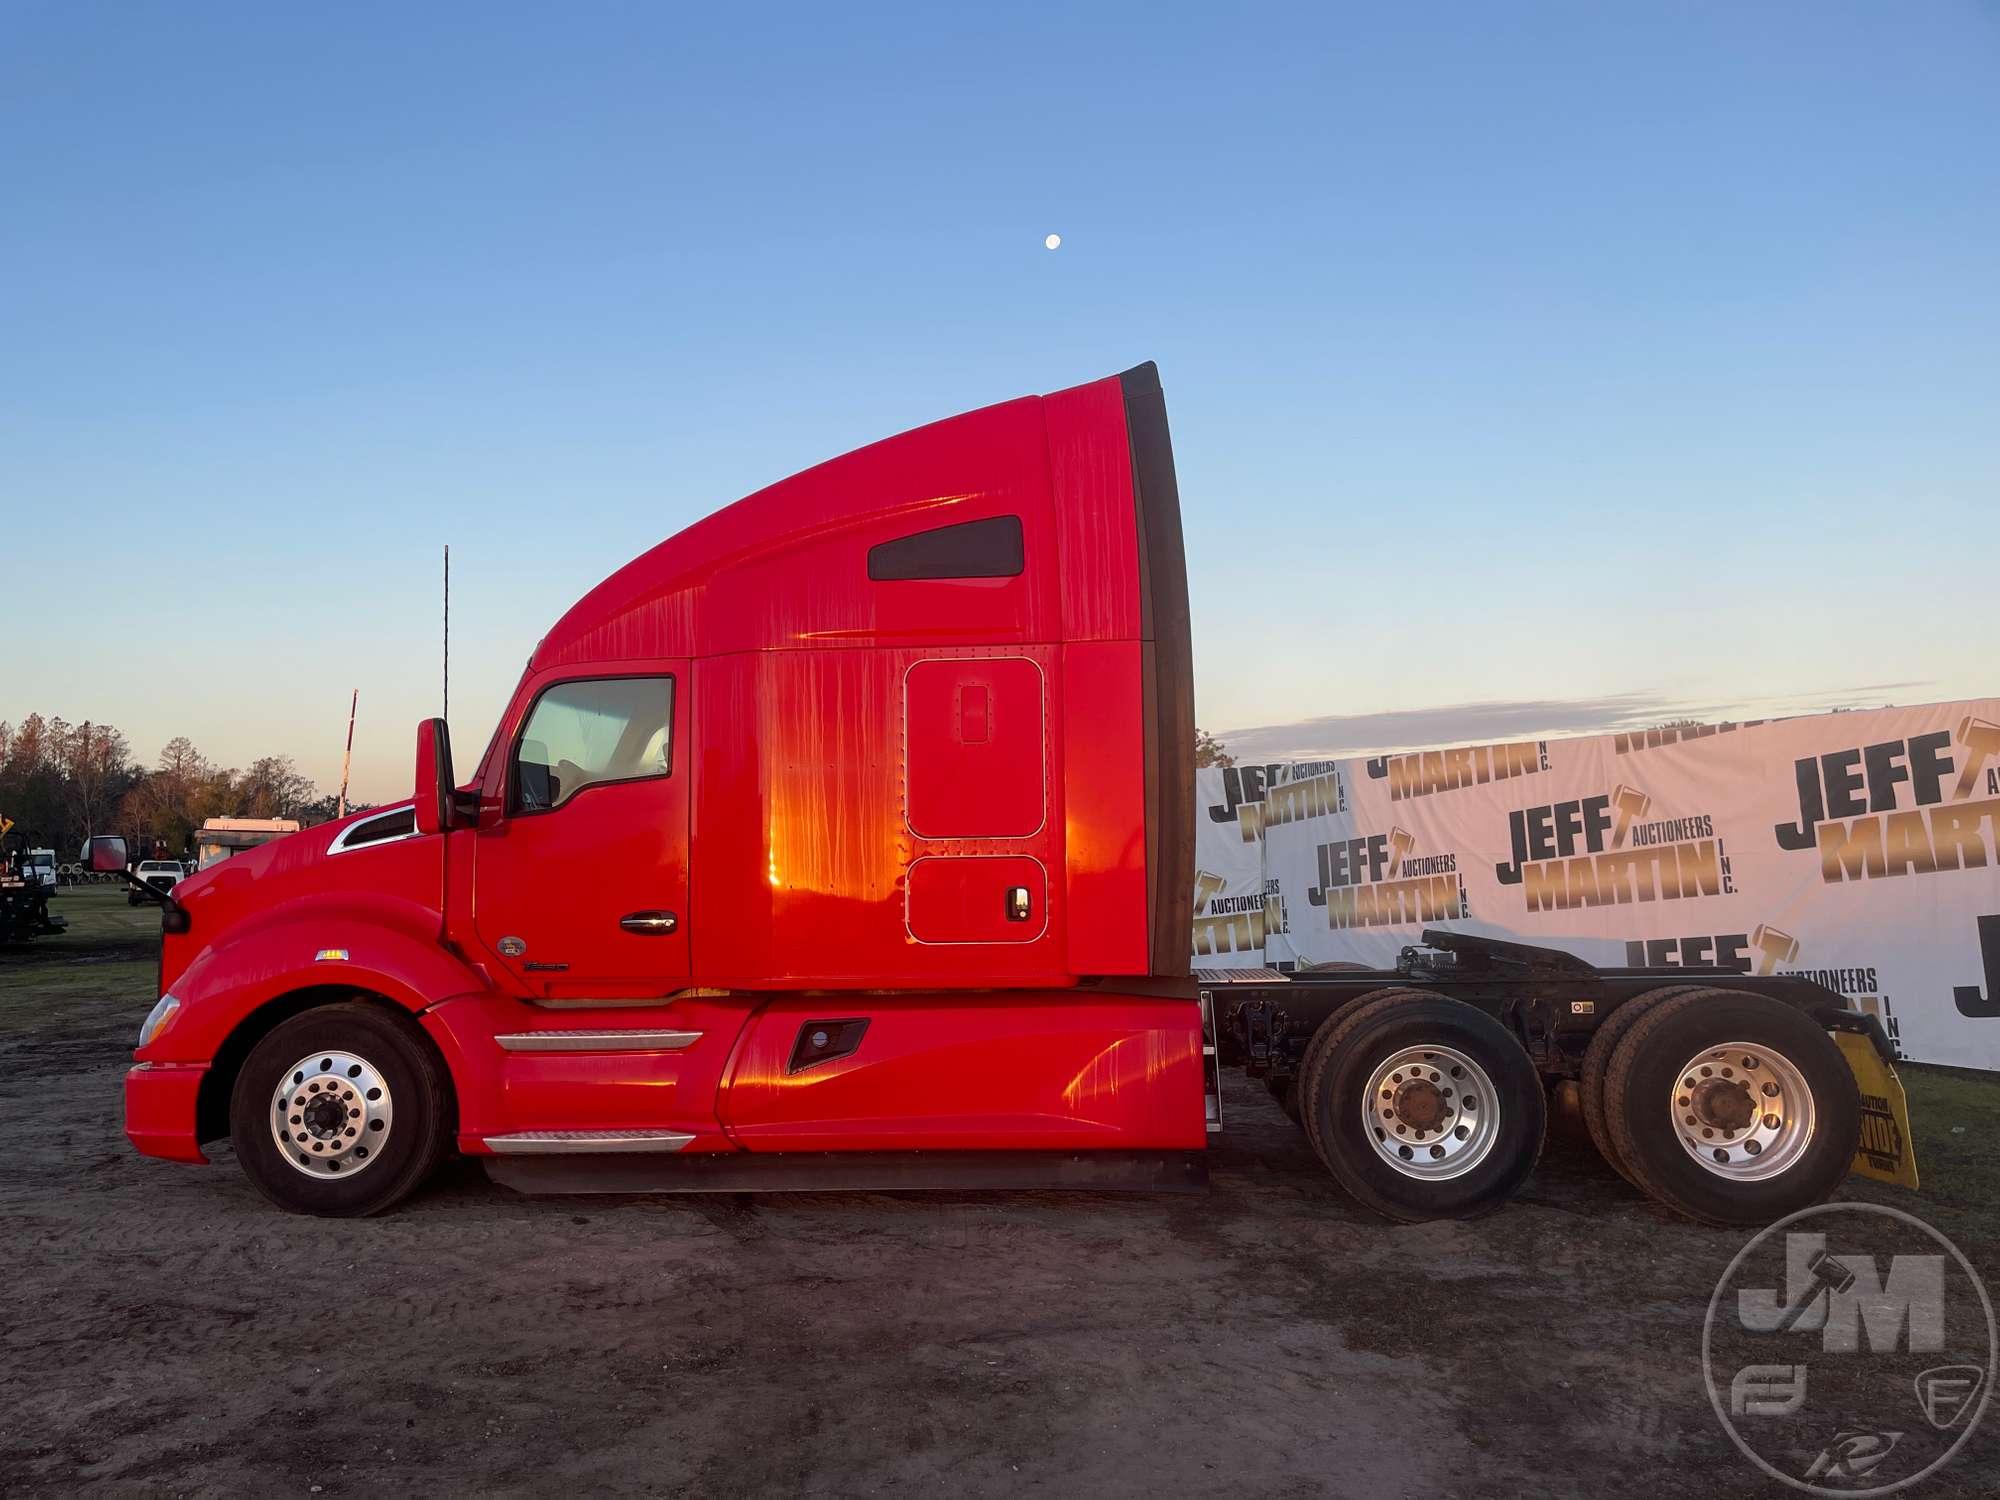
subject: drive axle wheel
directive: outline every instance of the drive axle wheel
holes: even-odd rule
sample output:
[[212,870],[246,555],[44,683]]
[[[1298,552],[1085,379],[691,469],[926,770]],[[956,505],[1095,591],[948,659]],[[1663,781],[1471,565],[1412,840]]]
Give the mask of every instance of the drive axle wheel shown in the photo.
[[373,1005],[358,1002],[317,1007],[281,1023],[252,1049],[236,1079],[231,1100],[232,1142],[245,1173],[265,1196],[290,1211],[345,1217],[380,1213],[414,1190],[437,1164],[450,1134],[450,1101],[444,1070],[426,1042],[407,1020]]
[[1536,1164],[1546,1129],[1546,1101],[1538,1073],[1525,1051],[1499,1022],[1464,1002],[1408,990],[1387,992],[1329,1020],[1309,1050],[1300,1093],[1310,1139],[1334,1178],[1357,1200],[1387,1217],[1409,1222],[1473,1216],[1496,1207],[1518,1189]]
[[1752,1181],[1786,1172],[1805,1154],[1816,1128],[1816,1100],[1798,1067],[1784,1053],[1757,1043],[1734,1041],[1698,1053],[1683,1064],[1680,1083],[1670,1088],[1672,1117],[1684,1148],[1703,1168],[1724,1179]]
[[1364,1090],[1361,1104],[1364,1123],[1380,1157],[1408,1176],[1443,1181],[1471,1170],[1490,1152],[1498,1138],[1500,1120],[1495,1085],[1484,1069],[1468,1055],[1444,1046],[1419,1045],[1394,1053],[1377,1065]]
[[1612,1054],[1631,1029],[1653,1006],[1675,996],[1703,988],[1695,985],[1664,986],[1641,994],[1624,1003],[1600,1024],[1592,1036],[1581,1063],[1578,1082],[1582,1115],[1589,1138],[1605,1161],[1635,1187],[1641,1187],[1621,1158],[1610,1135],[1605,1108],[1604,1082]]
[[1860,1089],[1834,1041],[1804,1012],[1768,997],[1720,989],[1697,989],[1651,1008],[1616,1048],[1605,1079],[1609,1131],[1639,1186],[1660,1202],[1692,1218],[1730,1226],[1768,1223],[1825,1199],[1845,1177],[1860,1139]]

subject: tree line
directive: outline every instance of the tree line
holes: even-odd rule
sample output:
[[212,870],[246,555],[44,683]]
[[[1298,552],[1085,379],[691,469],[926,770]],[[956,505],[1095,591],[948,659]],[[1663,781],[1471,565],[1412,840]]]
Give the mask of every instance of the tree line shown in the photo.
[[215,766],[183,735],[168,741],[151,768],[136,761],[126,736],[111,724],[69,721],[32,712],[16,725],[0,720],[0,815],[13,820],[27,847],[52,847],[62,863],[74,860],[86,836],[104,833],[125,835],[141,851],[177,857],[193,850],[195,830],[209,817],[297,818],[305,826],[334,817],[337,797],[323,793],[285,755],[263,756],[244,770]]

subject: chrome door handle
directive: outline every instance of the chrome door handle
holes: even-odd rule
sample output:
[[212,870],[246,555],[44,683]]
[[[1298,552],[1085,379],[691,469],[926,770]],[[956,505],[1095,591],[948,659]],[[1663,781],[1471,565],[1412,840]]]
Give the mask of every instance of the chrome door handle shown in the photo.
[[619,926],[624,930],[641,935],[670,935],[678,930],[678,919],[676,914],[670,911],[650,910],[631,913],[619,920]]

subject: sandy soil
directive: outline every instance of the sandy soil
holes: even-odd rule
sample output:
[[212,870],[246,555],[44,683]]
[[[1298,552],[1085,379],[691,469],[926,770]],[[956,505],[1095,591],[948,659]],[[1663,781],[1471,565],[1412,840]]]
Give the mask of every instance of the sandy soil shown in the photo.
[[[119,1078],[154,979],[143,939],[152,919],[94,891],[59,898],[80,932],[0,959],[0,1287],[0,1491],[343,1493],[376,1490],[1004,1491],[1026,1487],[1109,1493],[1218,1488],[1254,1493],[1417,1495],[1767,1493],[1711,1415],[1699,1367],[1701,1317],[1715,1280],[1745,1237],[1664,1218],[1574,1142],[1558,1139],[1522,1198],[1484,1221],[1405,1228],[1380,1224],[1343,1200],[1261,1087],[1233,1079],[1206,1198],[1034,1194],[522,1200],[461,1162],[403,1211],[363,1223],[287,1218],[258,1199],[227,1158],[204,1170],[138,1159],[120,1136]],[[1936,1194],[1853,1188],[1926,1214],[2000,1283],[1992,1223],[2000,1085],[1963,1087],[1975,1137],[1927,1124]],[[2000,1418],[1994,1419],[1925,1495],[1987,1495],[2000,1475]]]

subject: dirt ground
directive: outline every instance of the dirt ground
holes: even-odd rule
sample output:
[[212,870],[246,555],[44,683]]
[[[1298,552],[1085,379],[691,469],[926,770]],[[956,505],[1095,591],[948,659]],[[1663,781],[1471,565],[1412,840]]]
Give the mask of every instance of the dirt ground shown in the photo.
[[[120,1135],[119,1077],[152,994],[154,913],[108,889],[60,895],[74,932],[0,955],[0,1492],[224,1493],[655,1491],[1174,1491],[1435,1496],[1775,1491],[1734,1451],[1709,1408],[1700,1370],[1701,1318],[1718,1276],[1748,1236],[1668,1219],[1560,1133],[1520,1199],[1475,1223],[1393,1228],[1346,1203],[1260,1086],[1232,1078],[1206,1197],[1028,1194],[527,1200],[460,1163],[402,1211],[362,1223],[284,1217],[255,1195],[223,1150],[206,1170],[139,1159]],[[2000,1290],[2000,1083],[1974,1075],[1908,1068],[1926,1190],[1920,1197],[1851,1180],[1848,1193],[1914,1210],[1945,1231]],[[1980,1496],[2000,1488],[2000,1415],[1918,1494]]]

